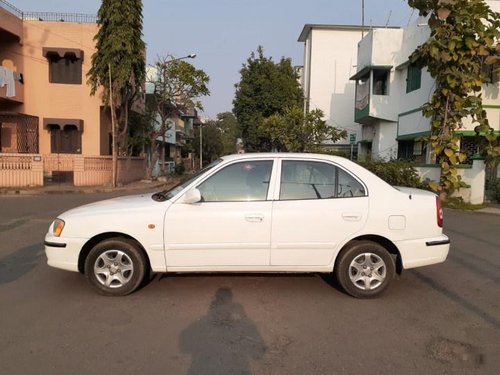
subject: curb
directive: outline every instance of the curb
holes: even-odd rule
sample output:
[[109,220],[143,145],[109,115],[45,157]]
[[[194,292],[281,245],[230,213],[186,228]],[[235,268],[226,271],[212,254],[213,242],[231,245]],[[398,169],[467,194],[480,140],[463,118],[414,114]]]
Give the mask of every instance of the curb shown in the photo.
[[500,215],[500,208],[492,207],[487,207],[474,211],[476,212],[489,214]]
[[168,186],[174,184],[171,182],[159,182],[155,183],[150,183],[139,186],[126,186],[114,188],[108,187],[69,188],[65,189],[46,189],[42,188],[22,189],[17,189],[13,188],[9,189],[0,189],[0,195],[20,196],[33,195],[43,195],[66,194],[89,194],[102,193],[125,192],[129,192],[146,191]]
[[500,215],[500,208],[494,207],[486,207],[479,209],[468,209],[470,210],[465,209],[455,208],[451,208],[445,207],[446,210],[463,212],[474,213],[489,214],[496,215]]

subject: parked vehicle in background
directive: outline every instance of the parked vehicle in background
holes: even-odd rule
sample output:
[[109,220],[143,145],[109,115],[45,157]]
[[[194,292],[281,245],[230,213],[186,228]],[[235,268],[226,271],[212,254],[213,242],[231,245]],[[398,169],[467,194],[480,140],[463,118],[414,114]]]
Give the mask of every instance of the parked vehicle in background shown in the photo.
[[136,290],[149,272],[310,272],[333,273],[346,292],[355,297],[376,297],[387,289],[396,271],[443,262],[449,252],[449,238],[442,233],[443,218],[439,198],[431,192],[417,189],[393,187],[359,165],[341,157],[315,154],[261,153],[225,156],[182,184],[168,191],[117,198],[82,206],[61,214],[50,227],[45,239],[45,248],[50,266],[84,273],[89,282],[100,292],[107,295],[126,295]]

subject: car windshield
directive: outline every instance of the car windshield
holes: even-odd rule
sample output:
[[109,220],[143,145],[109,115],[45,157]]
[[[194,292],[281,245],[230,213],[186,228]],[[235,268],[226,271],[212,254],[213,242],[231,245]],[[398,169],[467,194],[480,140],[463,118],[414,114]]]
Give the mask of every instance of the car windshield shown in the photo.
[[152,199],[160,202],[168,200],[172,198],[185,188],[201,175],[205,173],[210,170],[221,162],[222,162],[222,159],[218,159],[196,173],[189,178],[185,181],[178,184],[174,186],[169,189],[158,192],[152,195]]

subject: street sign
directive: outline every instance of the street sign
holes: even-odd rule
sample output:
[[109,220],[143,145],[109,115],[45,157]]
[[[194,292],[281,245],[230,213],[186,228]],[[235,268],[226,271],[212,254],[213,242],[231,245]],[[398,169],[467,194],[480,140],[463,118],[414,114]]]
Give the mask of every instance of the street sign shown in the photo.
[[356,133],[351,133],[349,136],[349,140],[351,145],[354,145],[356,142]]

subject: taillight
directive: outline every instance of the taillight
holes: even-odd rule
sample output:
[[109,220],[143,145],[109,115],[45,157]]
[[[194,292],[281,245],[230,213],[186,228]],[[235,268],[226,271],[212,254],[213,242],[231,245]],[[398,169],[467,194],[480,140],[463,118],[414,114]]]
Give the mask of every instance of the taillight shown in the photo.
[[437,220],[437,224],[441,229],[443,226],[443,211],[441,206],[441,202],[439,196],[436,196],[436,208]]

